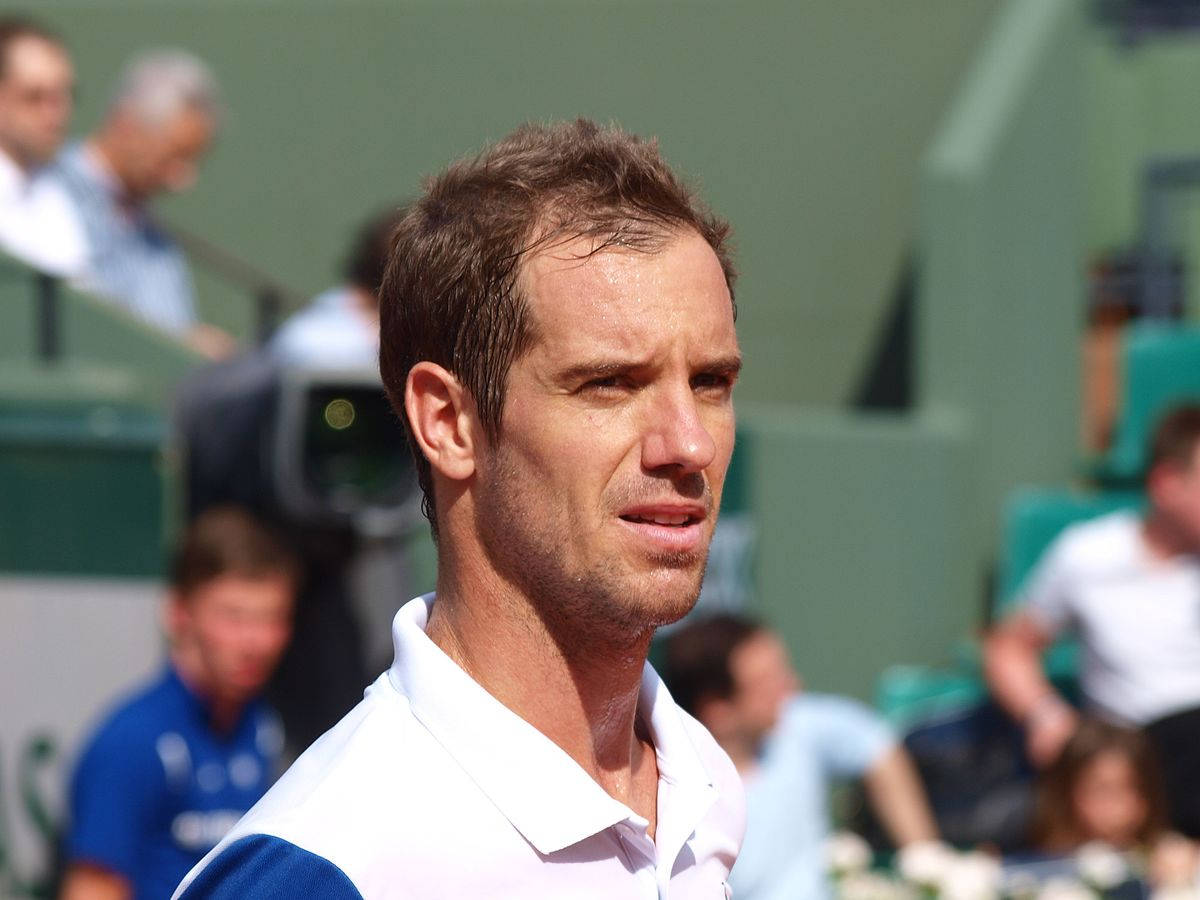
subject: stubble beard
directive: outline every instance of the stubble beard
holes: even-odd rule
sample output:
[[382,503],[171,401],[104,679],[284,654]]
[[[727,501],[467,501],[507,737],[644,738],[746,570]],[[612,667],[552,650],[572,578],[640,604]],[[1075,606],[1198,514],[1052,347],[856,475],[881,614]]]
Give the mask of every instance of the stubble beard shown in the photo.
[[489,561],[500,577],[517,587],[550,632],[565,639],[581,639],[617,647],[642,642],[658,627],[677,621],[693,608],[699,596],[708,553],[708,542],[695,552],[659,553],[647,558],[648,566],[644,573],[628,568],[622,560],[597,560],[584,567],[572,569],[567,538],[572,532],[571,522],[549,521],[519,498],[537,495],[530,485],[522,483],[517,469],[500,450],[489,462],[476,511],[476,528]]

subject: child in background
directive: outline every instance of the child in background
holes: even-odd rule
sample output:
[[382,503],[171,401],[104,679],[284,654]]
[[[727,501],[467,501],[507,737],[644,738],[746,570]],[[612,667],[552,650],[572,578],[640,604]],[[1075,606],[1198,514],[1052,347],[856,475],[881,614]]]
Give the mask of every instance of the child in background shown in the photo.
[[1168,830],[1165,798],[1156,752],[1142,732],[1093,719],[1083,720],[1057,760],[1045,770],[1039,782],[1034,837],[1039,849],[1057,855],[1072,854],[1088,843],[1101,842],[1120,852],[1139,851],[1147,855],[1149,881],[1160,886],[1175,886],[1194,882],[1198,857],[1194,843]]
[[1069,854],[1090,841],[1101,841],[1120,851],[1151,847],[1166,831],[1166,805],[1156,757],[1152,747],[1140,732],[1095,720],[1084,720],[1055,762],[1044,772],[1039,784],[1034,838],[1039,849],[1056,854]]

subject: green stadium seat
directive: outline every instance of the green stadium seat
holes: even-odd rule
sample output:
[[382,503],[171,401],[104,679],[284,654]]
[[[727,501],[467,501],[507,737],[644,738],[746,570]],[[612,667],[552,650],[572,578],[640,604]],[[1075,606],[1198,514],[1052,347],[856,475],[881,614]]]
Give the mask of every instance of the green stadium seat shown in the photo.
[[1093,475],[1103,484],[1128,486],[1139,481],[1144,470],[1147,442],[1158,420],[1169,408],[1182,402],[1200,400],[1200,327],[1175,324],[1146,323],[1131,327],[1125,339],[1123,353],[1123,401],[1112,447],[1101,457]]

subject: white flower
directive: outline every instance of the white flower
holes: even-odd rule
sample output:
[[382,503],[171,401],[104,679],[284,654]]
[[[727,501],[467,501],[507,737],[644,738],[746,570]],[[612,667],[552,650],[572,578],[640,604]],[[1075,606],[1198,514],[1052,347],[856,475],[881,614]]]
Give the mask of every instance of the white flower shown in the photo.
[[994,900],[999,897],[1002,878],[1002,871],[999,862],[987,855],[979,852],[972,852],[956,856],[941,881],[941,895],[944,900]]
[[1102,892],[1117,887],[1129,878],[1129,868],[1123,857],[1109,845],[1103,842],[1095,841],[1084,845],[1076,852],[1076,862],[1078,871],[1083,880]]
[[864,870],[870,865],[872,858],[871,848],[863,838],[851,832],[840,832],[828,837],[825,847],[827,866],[833,872],[840,875]]
[[897,855],[897,868],[904,879],[919,886],[932,888],[940,885],[954,862],[957,854],[951,847],[939,841],[933,840],[911,843],[900,849]]
[[1015,900],[1031,900],[1037,896],[1040,884],[1036,876],[1026,870],[1019,869],[1007,875],[1003,887],[1003,894]]
[[1045,882],[1037,896],[1037,900],[1096,900],[1097,894],[1083,883],[1067,877],[1054,877]]
[[907,886],[893,881],[882,875],[872,872],[859,871],[849,874],[839,881],[837,887],[837,900],[915,900],[915,895]]
[[1166,887],[1158,889],[1151,893],[1150,900],[1200,900],[1200,888],[1193,886],[1178,886],[1174,887]]

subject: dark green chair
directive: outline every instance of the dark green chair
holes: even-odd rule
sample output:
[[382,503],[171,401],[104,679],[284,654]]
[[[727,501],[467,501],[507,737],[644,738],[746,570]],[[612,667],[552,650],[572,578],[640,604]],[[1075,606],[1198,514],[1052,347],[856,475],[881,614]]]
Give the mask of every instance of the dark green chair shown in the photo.
[[1147,323],[1132,327],[1125,338],[1123,352],[1122,407],[1111,447],[1097,462],[1092,473],[1100,483],[1107,486],[1128,487],[1139,483],[1145,467],[1148,440],[1160,417],[1170,408],[1183,402],[1200,402],[1200,328],[1176,324]]

